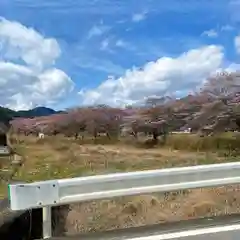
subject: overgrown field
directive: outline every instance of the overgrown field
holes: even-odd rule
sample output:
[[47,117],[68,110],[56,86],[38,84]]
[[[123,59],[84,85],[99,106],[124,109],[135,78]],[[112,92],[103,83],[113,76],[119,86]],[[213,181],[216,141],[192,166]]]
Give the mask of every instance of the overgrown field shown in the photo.
[[[204,164],[238,161],[240,154],[240,136],[227,133],[220,136],[210,137],[199,137],[195,135],[187,134],[178,134],[170,136],[165,144],[160,141],[157,145],[140,142],[136,143],[133,139],[123,140],[109,140],[104,137],[94,140],[90,139],[80,140],[76,140],[60,136],[50,137],[43,139],[38,139],[32,136],[24,137],[20,137],[19,142],[15,147],[24,158],[24,163],[15,175],[13,179],[25,181],[31,181],[82,176],[118,172],[165,168],[177,167]],[[70,233],[111,229],[150,224],[214,215],[238,212],[240,207],[240,192],[237,185],[212,189],[202,189],[177,192],[166,194],[156,194],[140,196],[119,198],[72,205],[68,213],[66,225],[66,230]],[[1,194],[3,197],[6,193],[6,184],[1,183]]]

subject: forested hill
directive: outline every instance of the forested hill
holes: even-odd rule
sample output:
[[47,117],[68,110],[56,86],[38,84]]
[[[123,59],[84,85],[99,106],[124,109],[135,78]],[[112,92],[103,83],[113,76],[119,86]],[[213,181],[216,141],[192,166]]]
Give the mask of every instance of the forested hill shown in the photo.
[[13,119],[14,118],[19,117],[26,118],[30,118],[44,116],[48,116],[57,113],[59,113],[59,111],[56,111],[50,108],[43,107],[39,107],[29,110],[27,110],[15,111],[8,108],[0,107],[0,122],[4,122],[6,123]]

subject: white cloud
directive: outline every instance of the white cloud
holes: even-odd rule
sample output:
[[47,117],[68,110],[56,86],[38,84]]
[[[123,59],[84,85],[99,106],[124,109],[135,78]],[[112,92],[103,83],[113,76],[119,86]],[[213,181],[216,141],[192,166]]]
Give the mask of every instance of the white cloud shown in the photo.
[[90,56],[92,57],[86,57],[81,59],[81,62],[76,63],[77,66],[79,66],[79,68],[83,68],[97,71],[104,72],[108,74],[115,74],[120,75],[124,73],[125,69],[120,65],[118,65],[111,61],[107,59],[102,58],[98,58],[94,56]]
[[126,71],[125,75],[117,79],[108,79],[101,84],[95,89],[84,91],[79,93],[83,100],[83,104],[89,105],[96,104],[106,104],[114,106],[123,106],[127,104],[132,104],[141,102],[146,97],[155,95],[158,96],[162,96],[165,94],[179,93],[191,90],[202,84],[204,79],[221,67],[224,56],[222,47],[213,45],[209,45],[198,49],[194,49],[182,54],[176,58],[163,57],[154,62],[148,62],[140,69],[135,68]]
[[234,30],[234,27],[230,25],[225,25],[221,27],[221,31],[230,31]]
[[235,47],[238,54],[240,54],[240,36],[236,36],[234,40]]
[[142,12],[144,13],[139,13],[133,14],[132,19],[133,22],[138,22],[143,21],[146,17],[147,12]]
[[127,42],[123,40],[120,39],[116,41],[115,46],[119,48],[125,49],[131,51],[135,51],[138,55],[139,53],[139,49],[135,48],[137,47],[133,45],[128,42]]
[[204,35],[205,35],[209,37],[213,38],[218,36],[218,34],[214,29],[210,29],[212,30],[205,31],[201,34]]
[[116,46],[119,47],[123,47],[123,48],[128,44],[122,40],[117,40],[116,42]]
[[101,43],[100,49],[103,50],[107,50],[109,46],[110,42],[109,39],[104,39]]
[[87,38],[89,39],[96,36],[100,36],[107,32],[110,28],[109,26],[105,26],[102,22],[100,25],[95,25],[89,30]]
[[0,52],[0,101],[1,105],[17,109],[28,109],[40,105],[47,105],[55,102],[63,97],[73,89],[73,82],[64,72],[59,69],[54,68],[55,60],[61,55],[61,50],[56,40],[52,38],[46,38],[34,30],[35,29],[28,28],[17,22],[13,22],[2,18],[0,21],[0,41],[1,45]]
[[132,45],[125,41],[121,39],[117,40],[116,41],[112,35],[111,37],[109,37],[105,39],[103,39],[100,43],[100,50],[104,51],[108,51],[108,52],[112,53],[116,52],[113,50],[114,44],[115,46],[115,47],[124,49],[129,50],[133,50],[135,49]]
[[229,15],[230,18],[232,22],[236,22],[238,23],[240,19],[239,18],[240,1],[238,0],[230,0],[229,3],[228,8],[230,9],[228,9],[230,14]]
[[37,67],[42,68],[47,65],[51,65],[55,63],[55,59],[56,59],[61,55],[61,50],[56,40],[52,38],[45,38],[33,29],[32,28],[28,28],[24,26],[17,22],[12,22],[2,18],[0,21],[0,41],[2,53],[6,59],[11,60],[22,59],[26,64]]
[[228,67],[224,69],[224,71],[232,73],[231,72],[239,71],[240,69],[240,64],[236,63],[231,63]]

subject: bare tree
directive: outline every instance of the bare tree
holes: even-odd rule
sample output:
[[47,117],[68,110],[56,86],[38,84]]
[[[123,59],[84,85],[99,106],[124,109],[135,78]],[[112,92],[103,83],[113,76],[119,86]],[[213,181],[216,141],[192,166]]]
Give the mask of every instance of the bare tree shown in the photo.
[[168,131],[167,130],[167,123],[165,120],[162,120],[158,121],[148,121],[150,122],[142,121],[134,121],[132,124],[132,128],[133,134],[137,139],[138,133],[142,132],[143,133],[147,133],[152,135],[154,140],[157,140],[159,136],[163,136],[166,137]]
[[145,105],[148,107],[153,107],[160,106],[164,105],[172,100],[172,98],[168,96],[158,97],[160,96],[154,96],[152,97],[148,97],[145,101]]
[[238,72],[225,72],[219,73],[212,77],[208,78],[205,84],[201,90],[200,92],[202,95],[211,96],[212,98],[222,100],[224,104],[227,104],[229,99],[233,98],[236,95],[240,93],[240,72],[236,71]]

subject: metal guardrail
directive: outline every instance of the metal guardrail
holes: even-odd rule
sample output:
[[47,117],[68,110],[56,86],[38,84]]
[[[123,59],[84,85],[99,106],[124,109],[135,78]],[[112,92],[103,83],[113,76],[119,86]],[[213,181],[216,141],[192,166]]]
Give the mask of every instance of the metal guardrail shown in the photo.
[[10,154],[10,150],[8,146],[0,146],[0,155],[9,155]]
[[10,205],[12,210],[19,210],[43,207],[43,235],[45,239],[51,237],[51,206],[71,203],[89,200],[93,200],[121,196],[126,196],[144,194],[158,192],[164,192],[188,189],[220,186],[240,183],[240,163],[230,163],[194,166],[190,167],[174,168],[156,170],[121,173],[66,179],[53,180],[23,184],[9,184],[9,193]]

